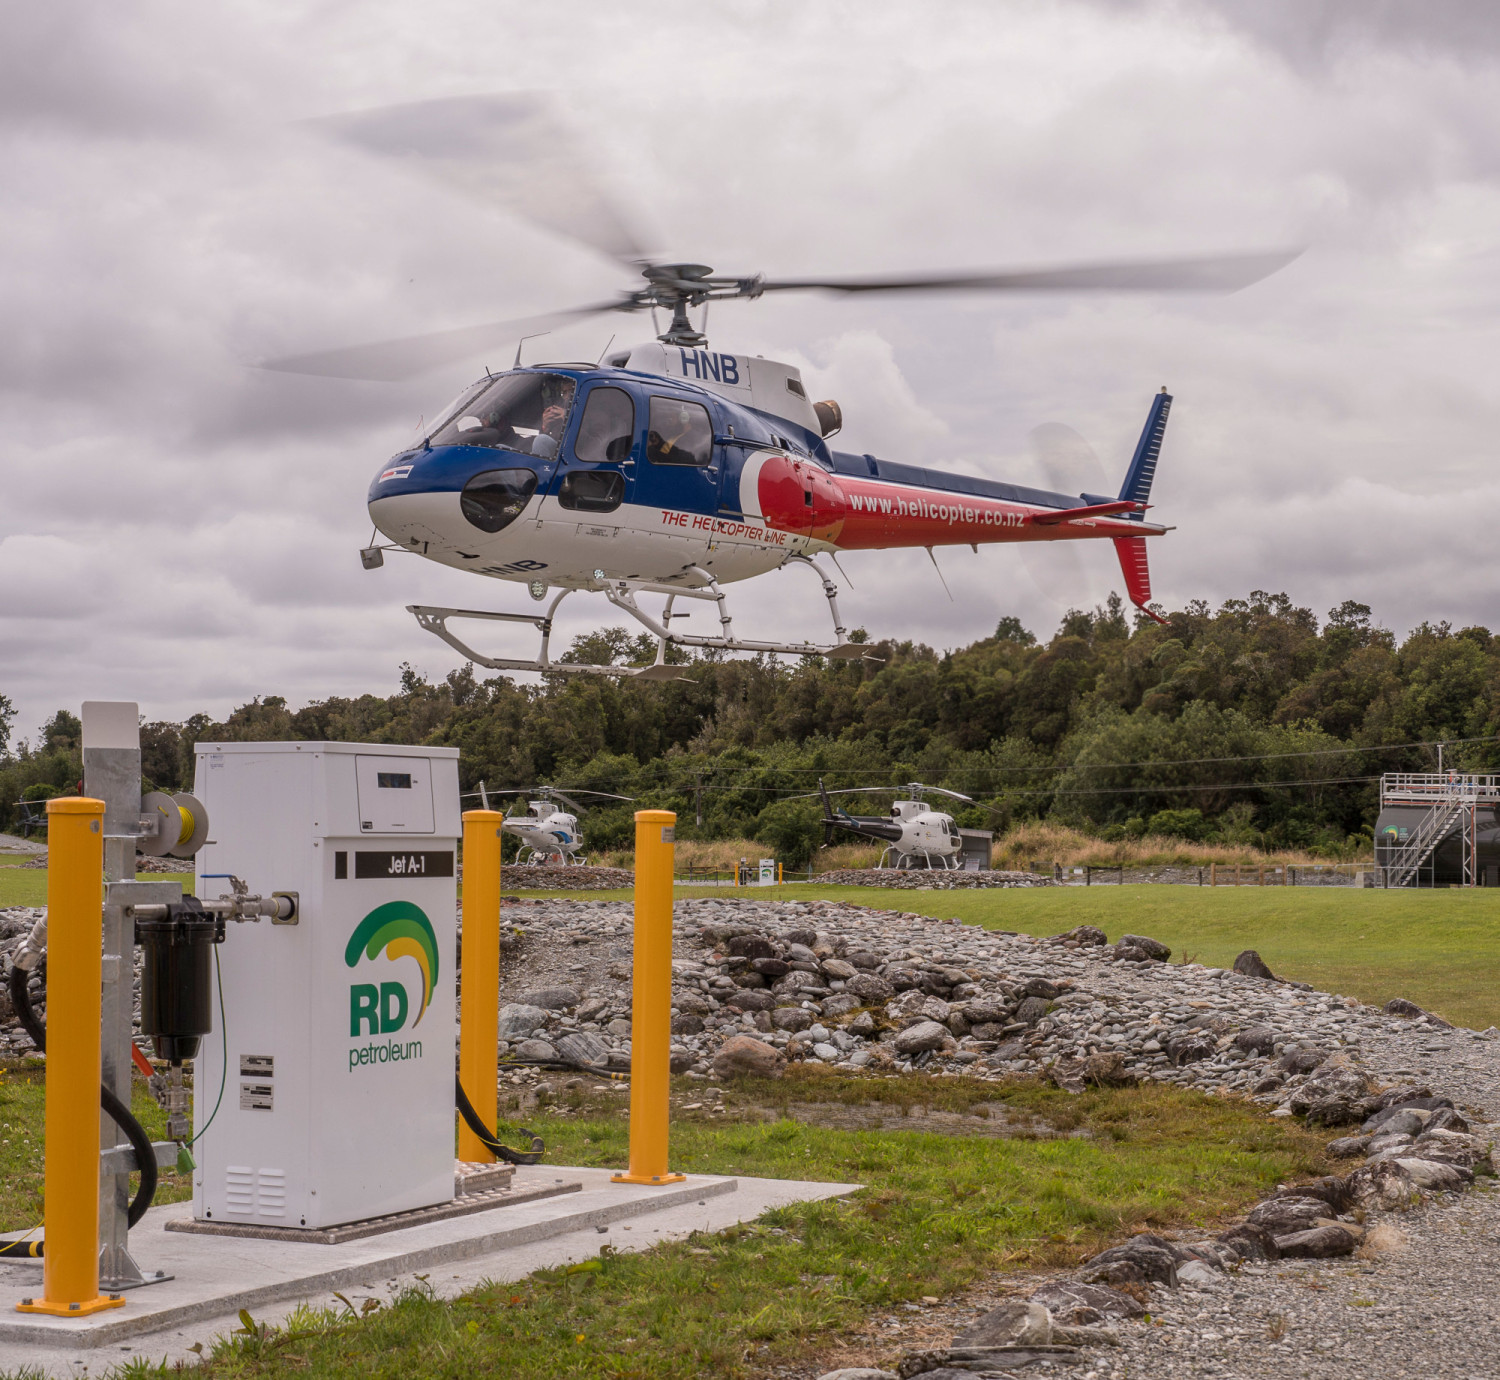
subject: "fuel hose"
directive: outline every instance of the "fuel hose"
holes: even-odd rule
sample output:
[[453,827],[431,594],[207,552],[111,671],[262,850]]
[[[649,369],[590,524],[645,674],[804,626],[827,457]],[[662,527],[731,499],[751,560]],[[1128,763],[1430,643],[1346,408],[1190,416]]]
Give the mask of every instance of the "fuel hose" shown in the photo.
[[522,1127],[521,1135],[531,1138],[530,1150],[520,1150],[504,1145],[493,1131],[488,1128],[480,1117],[467,1096],[460,1080],[456,1077],[455,1083],[457,1107],[467,1126],[486,1148],[500,1159],[515,1165],[530,1165],[539,1163],[546,1150],[542,1138]]
[[[159,1180],[154,1149],[149,1138],[129,1109],[108,1087],[100,1085],[100,1107],[121,1129],[134,1150],[141,1181],[128,1210],[128,1226],[134,1228],[151,1204]],[[9,977],[9,993],[12,1005],[24,1029],[39,1051],[45,1052],[46,1044],[45,1028],[32,1007],[28,988],[29,972],[13,965]],[[20,1242],[0,1245],[0,1258],[20,1256],[33,1257],[42,1254],[42,1242]]]

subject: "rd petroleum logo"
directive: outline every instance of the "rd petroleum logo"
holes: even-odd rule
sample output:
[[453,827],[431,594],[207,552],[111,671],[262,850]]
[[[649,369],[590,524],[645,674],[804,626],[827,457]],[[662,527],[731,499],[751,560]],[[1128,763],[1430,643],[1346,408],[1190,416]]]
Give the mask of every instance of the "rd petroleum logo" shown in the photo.
[[[421,975],[420,1002],[412,1026],[419,1024],[429,1004],[438,972],[438,948],[432,924],[419,906],[407,901],[393,901],[375,908],[358,924],[346,948],[346,965],[353,970],[364,960],[375,960],[383,950],[389,962],[412,957]],[[389,1035],[401,1030],[406,1024],[410,1008],[406,985],[398,980],[378,983],[353,983],[350,987],[350,1037],[356,1039],[363,1035]],[[421,1041],[387,1042],[372,1042],[349,1050],[349,1067],[421,1058]]]

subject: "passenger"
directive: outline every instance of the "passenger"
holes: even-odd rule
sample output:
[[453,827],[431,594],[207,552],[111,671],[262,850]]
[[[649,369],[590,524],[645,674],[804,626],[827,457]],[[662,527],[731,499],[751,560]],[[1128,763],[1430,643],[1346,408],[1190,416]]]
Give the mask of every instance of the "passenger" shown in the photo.
[[534,456],[549,459],[555,457],[558,451],[567,415],[565,408],[555,402],[544,408],[540,429],[531,444],[530,451]]

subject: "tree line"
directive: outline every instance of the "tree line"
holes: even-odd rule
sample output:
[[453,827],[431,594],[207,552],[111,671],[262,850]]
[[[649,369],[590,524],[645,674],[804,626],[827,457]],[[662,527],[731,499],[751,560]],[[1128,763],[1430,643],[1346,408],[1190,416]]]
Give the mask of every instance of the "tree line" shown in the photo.
[[[592,848],[628,845],[633,808],[676,809],[682,838],[752,837],[799,865],[819,841],[815,790],[922,782],[971,795],[976,803],[953,808],[960,825],[1004,831],[1016,820],[1053,819],[1116,840],[1152,832],[1196,841],[1308,850],[1336,858],[1367,848],[1377,808],[1381,772],[1435,770],[1435,742],[1445,742],[1444,765],[1481,772],[1500,768],[1500,644],[1486,628],[1423,623],[1401,641],[1372,623],[1370,607],[1349,600],[1319,619],[1284,595],[1257,591],[1213,609],[1197,600],[1157,624],[1139,615],[1129,622],[1116,595],[1095,611],[1070,611],[1044,644],[1012,617],[973,645],[945,653],[914,642],[869,642],[866,660],[679,657],[682,679],[666,682],[553,674],[534,685],[464,667],[435,682],[403,665],[395,694],[320,699],[295,710],[278,694],[258,695],[219,721],[206,714],[142,725],[143,774],[157,789],[191,788],[198,741],[336,740],[457,746],[464,791],[548,785],[634,797],[590,810],[586,822]],[[34,737],[12,741],[14,710],[0,694],[0,829],[15,826],[18,801],[73,789],[81,774],[79,719],[63,708]],[[655,658],[653,641],[614,628],[576,639],[565,661],[643,666]],[[843,796],[848,808],[883,812],[891,795]]]

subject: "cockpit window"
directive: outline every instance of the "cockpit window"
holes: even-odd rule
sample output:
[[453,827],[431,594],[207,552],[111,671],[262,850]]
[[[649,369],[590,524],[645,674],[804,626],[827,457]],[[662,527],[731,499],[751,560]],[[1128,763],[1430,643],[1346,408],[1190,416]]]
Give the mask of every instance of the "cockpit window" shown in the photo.
[[576,387],[575,381],[564,376],[540,373],[502,375],[477,394],[465,399],[454,416],[430,438],[432,445],[462,445],[506,449],[547,459],[555,457],[566,426]]
[[630,395],[623,390],[611,387],[595,387],[588,396],[573,448],[576,458],[585,463],[617,463],[628,458],[634,446],[635,418],[634,405]]
[[465,485],[460,497],[461,512],[471,524],[488,533],[499,532],[519,516],[537,487],[538,477],[534,469],[514,468],[487,471],[476,476]]
[[651,463],[706,467],[712,463],[713,433],[708,411],[699,404],[675,398],[657,396],[650,399],[647,457]]

